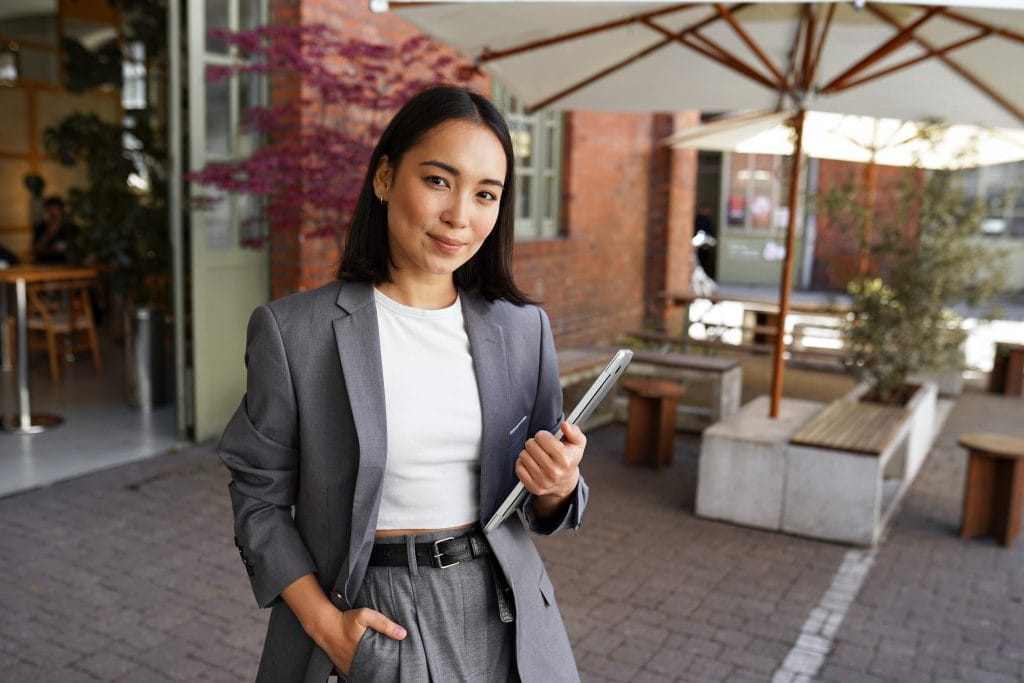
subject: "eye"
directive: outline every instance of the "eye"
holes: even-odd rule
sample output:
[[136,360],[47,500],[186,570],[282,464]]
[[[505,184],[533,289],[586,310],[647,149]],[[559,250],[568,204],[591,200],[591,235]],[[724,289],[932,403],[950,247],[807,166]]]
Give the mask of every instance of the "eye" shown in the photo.
[[425,178],[425,181],[430,184],[439,187],[449,187],[448,180],[440,176],[434,175],[430,175]]
[[495,201],[498,199],[497,195],[493,192],[485,190],[480,192],[477,196],[482,198],[488,201]]

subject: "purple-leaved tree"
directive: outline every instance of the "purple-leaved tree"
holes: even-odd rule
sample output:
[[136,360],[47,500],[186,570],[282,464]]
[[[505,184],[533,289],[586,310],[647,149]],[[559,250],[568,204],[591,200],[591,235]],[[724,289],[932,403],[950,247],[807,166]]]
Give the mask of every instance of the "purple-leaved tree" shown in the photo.
[[[421,35],[392,46],[340,37],[324,25],[281,26],[276,24],[249,31],[210,31],[210,37],[237,47],[241,60],[238,66],[208,69],[207,80],[212,83],[238,73],[261,73],[276,83],[292,82],[300,96],[292,101],[273,101],[271,106],[249,109],[244,125],[262,134],[263,144],[247,158],[228,162],[211,163],[187,177],[189,181],[226,192],[250,195],[265,200],[257,218],[271,231],[298,233],[308,238],[340,234],[347,229],[372,148],[393,112],[416,91],[435,83],[470,83],[480,75],[472,66],[454,57],[452,51]],[[259,246],[265,238],[249,239],[250,246]],[[266,230],[245,232],[266,235]]]

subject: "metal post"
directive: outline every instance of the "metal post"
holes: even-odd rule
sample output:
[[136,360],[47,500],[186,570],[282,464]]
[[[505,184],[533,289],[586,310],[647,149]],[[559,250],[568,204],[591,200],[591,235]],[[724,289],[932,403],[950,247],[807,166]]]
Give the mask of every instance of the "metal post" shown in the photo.
[[182,146],[181,45],[180,31],[181,9],[179,0],[169,0],[167,10],[168,84],[168,150],[169,154],[168,199],[169,222],[172,263],[172,314],[174,334],[175,398],[178,436],[185,437],[189,426],[187,404],[191,399],[185,379],[186,358],[185,325],[183,230]]
[[18,414],[14,416],[4,416],[3,427],[8,432],[24,434],[32,434],[39,433],[62,422],[62,417],[47,414],[31,415],[27,338],[27,287],[25,278],[16,278],[15,283],[17,339],[17,354]]
[[10,372],[13,368],[9,359],[11,342],[7,323],[8,315],[7,286],[7,282],[0,282],[0,368],[5,372]]

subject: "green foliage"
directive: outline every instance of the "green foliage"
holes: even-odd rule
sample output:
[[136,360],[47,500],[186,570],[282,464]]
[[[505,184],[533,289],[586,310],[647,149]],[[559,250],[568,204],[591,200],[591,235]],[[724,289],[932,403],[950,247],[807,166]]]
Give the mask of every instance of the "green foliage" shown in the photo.
[[148,153],[144,156],[150,171],[152,190],[148,196],[132,190],[128,183],[129,175],[136,170],[135,162],[122,151],[125,128],[101,119],[94,114],[73,113],[56,125],[45,130],[44,142],[47,152],[67,165],[84,162],[88,181],[85,188],[71,188],[68,198],[69,212],[82,229],[70,252],[70,259],[108,267],[107,275],[114,290],[123,293],[128,300],[138,304],[151,302],[146,276],[167,273],[167,211],[163,200],[165,179],[154,136],[142,127],[133,128],[130,132],[139,137]]
[[[128,302],[139,305],[167,303],[154,300],[148,284],[169,273],[166,158],[166,141],[154,128],[160,118],[154,110],[136,110],[130,113],[133,124],[129,127],[101,119],[91,112],[74,112],[43,132],[45,150],[65,165],[84,164],[87,178],[86,187],[72,187],[67,196],[69,213],[81,229],[68,254],[71,260],[101,266],[111,290],[122,294]],[[90,49],[69,36],[62,36],[61,45],[64,61],[64,84],[68,91],[117,90],[122,87],[122,40],[144,42],[148,61],[159,63],[166,52],[166,0],[108,0],[121,11],[123,35]],[[141,192],[129,186],[129,176],[143,168],[148,172],[149,191]],[[131,150],[126,150],[126,140],[132,140]]]
[[[872,250],[872,259],[887,277],[857,277],[847,285],[853,308],[845,327],[847,346],[852,355],[855,369],[862,378],[874,382],[880,399],[885,401],[914,373],[961,366],[961,348],[965,337],[960,318],[950,307],[957,302],[980,305],[1003,285],[1002,256],[982,245],[976,236],[985,211],[984,204],[965,202],[957,171],[932,171],[922,178],[919,170],[912,170],[898,188],[898,208],[890,223],[878,226],[884,240]],[[906,226],[917,226],[916,236],[907,234]],[[834,212],[845,205],[840,200],[830,207]]]

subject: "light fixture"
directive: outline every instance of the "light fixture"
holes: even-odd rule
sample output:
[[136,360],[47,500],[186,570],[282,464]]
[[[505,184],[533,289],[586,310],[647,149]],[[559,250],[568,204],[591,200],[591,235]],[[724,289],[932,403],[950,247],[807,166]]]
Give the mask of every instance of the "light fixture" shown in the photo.
[[18,79],[19,74],[18,63],[18,43],[11,42],[6,45],[0,47],[0,86],[10,87],[15,85]]

